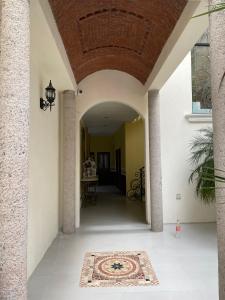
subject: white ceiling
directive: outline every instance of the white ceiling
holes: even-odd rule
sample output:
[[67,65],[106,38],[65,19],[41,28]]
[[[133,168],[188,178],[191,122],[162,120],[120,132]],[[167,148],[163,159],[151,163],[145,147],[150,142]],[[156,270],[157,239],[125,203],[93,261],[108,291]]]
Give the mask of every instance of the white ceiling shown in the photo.
[[83,120],[88,129],[88,132],[92,135],[98,135],[102,136],[111,135],[125,122],[129,122],[138,116],[137,112],[131,108],[123,104],[111,102],[102,103],[93,107],[84,115]]

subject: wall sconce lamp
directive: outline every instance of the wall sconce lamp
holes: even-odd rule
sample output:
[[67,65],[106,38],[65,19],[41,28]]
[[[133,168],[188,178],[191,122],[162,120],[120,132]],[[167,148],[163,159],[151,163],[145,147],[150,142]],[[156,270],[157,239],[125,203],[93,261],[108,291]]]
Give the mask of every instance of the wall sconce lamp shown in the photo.
[[42,98],[40,98],[40,108],[44,110],[45,112],[49,106],[50,108],[50,112],[52,107],[53,106],[55,105],[54,101],[56,96],[56,92],[54,91],[56,91],[52,84],[51,79],[50,82],[48,86],[49,87],[46,87],[45,91],[45,95],[47,100],[45,100]]

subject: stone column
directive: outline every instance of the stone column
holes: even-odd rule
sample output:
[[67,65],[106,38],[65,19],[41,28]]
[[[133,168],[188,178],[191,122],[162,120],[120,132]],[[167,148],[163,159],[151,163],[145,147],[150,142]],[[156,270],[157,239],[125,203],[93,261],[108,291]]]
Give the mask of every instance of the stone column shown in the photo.
[[[29,25],[29,1],[25,0],[0,0],[0,299],[4,300],[11,299],[23,300],[27,298],[26,286],[27,278],[27,215],[28,189],[28,145],[29,125],[28,121],[29,115],[29,88],[30,84],[29,80],[30,76],[29,64],[29,42],[30,38]],[[33,101],[38,101],[38,99],[33,99]]]
[[75,162],[75,119],[76,114],[75,109],[75,92],[68,90],[63,92],[63,233],[69,234],[75,232]]
[[[225,75],[225,36],[224,32],[225,24],[225,9],[224,11],[212,13],[210,16],[210,39],[211,59],[212,97],[213,115],[214,149],[214,158],[215,168],[225,171]],[[217,229],[218,247],[219,284],[219,300],[225,300],[225,188],[224,184],[217,183],[216,194]],[[222,1],[213,0],[208,3],[214,5]],[[224,173],[216,172],[220,175],[224,177]]]
[[148,106],[149,128],[149,146],[150,156],[149,154],[150,162],[150,181],[151,215],[151,229],[155,232],[159,232],[163,231],[163,217],[162,196],[161,173],[161,145],[160,138],[161,140],[160,129],[160,110],[159,93],[156,89],[149,92],[148,97]]

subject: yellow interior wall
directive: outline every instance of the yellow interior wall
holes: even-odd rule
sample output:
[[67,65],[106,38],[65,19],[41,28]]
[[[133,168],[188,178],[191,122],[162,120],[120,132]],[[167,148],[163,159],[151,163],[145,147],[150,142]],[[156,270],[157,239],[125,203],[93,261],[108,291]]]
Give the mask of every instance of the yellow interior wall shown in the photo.
[[87,159],[89,157],[90,151],[90,140],[89,136],[88,129],[89,128],[85,127],[85,139],[84,137],[85,141],[84,139],[85,147],[84,145],[85,158]]
[[133,123],[126,123],[125,126],[125,146],[126,168],[126,184],[127,192],[129,189],[131,180],[135,177],[135,173],[137,170],[145,165],[144,151],[145,141],[144,122],[142,119]]
[[80,123],[80,136],[81,144],[80,142],[81,148],[81,162],[85,161],[88,157],[90,152],[90,136],[88,132],[88,128],[86,127],[82,121]]
[[113,141],[112,136],[90,136],[89,141],[90,139],[90,152],[94,152],[95,156],[95,160],[97,164],[97,152],[110,152],[110,166],[112,169],[113,163]]
[[111,169],[115,169],[115,152],[117,149],[121,149],[121,165],[122,171],[124,170],[125,172],[125,125],[122,125],[113,135],[109,136],[89,136],[90,146],[90,152],[94,152],[95,156],[96,164],[97,162],[97,152],[110,152],[110,165]]
[[113,165],[114,169],[116,167],[115,162],[115,152],[117,149],[121,149],[121,165],[122,173],[125,172],[126,167],[125,150],[125,125],[123,125],[114,133],[113,138],[113,152],[114,158],[113,156],[114,166]]
[[82,121],[80,123],[80,166],[81,174],[82,176],[83,162],[89,157],[90,151],[90,134],[88,133],[88,129]]
[[122,173],[126,173],[126,187],[128,192],[131,180],[135,177],[135,173],[137,170],[145,165],[144,153],[145,137],[144,126],[144,122],[142,119],[133,123],[127,123],[123,125],[111,136],[89,136],[90,146],[90,152],[94,152],[95,156],[96,164],[97,162],[97,152],[110,152],[110,165],[111,169],[115,168],[115,152],[117,149],[121,149],[121,163]]

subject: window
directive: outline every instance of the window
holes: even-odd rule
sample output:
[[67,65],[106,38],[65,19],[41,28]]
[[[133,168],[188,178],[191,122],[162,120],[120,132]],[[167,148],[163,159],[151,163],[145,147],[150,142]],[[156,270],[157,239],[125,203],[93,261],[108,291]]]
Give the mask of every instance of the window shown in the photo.
[[210,48],[208,35],[208,31],[203,34],[203,35],[193,48],[191,53],[192,63],[192,113],[210,113],[212,108],[211,103],[211,87],[210,64],[210,54],[209,52]]

